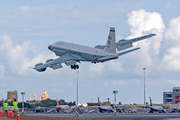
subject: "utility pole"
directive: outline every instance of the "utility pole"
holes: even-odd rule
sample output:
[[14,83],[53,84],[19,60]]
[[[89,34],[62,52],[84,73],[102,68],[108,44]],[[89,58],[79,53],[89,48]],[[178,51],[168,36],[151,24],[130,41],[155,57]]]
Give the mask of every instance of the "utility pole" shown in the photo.
[[25,92],[21,92],[22,98],[22,114],[24,114],[24,98]]
[[144,107],[146,105],[145,100],[145,72],[146,68],[143,68],[144,72]]
[[113,91],[114,95],[115,95],[114,98],[115,105],[114,106],[114,116],[116,116],[116,94],[118,94],[118,91]]
[[77,73],[77,107],[78,105],[78,71],[76,71]]

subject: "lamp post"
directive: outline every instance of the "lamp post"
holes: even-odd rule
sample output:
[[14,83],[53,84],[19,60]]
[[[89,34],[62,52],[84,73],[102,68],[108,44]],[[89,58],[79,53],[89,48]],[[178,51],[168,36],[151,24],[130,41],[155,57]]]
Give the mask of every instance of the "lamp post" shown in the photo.
[[118,94],[118,91],[113,91],[114,95],[115,95],[114,98],[115,105],[114,106],[114,117],[116,114],[116,94]]
[[144,72],[144,107],[146,105],[145,100],[145,72],[146,68],[143,68]]
[[21,92],[22,98],[22,114],[24,114],[24,98],[25,92]]
[[76,71],[77,75],[77,107],[78,105],[78,71]]

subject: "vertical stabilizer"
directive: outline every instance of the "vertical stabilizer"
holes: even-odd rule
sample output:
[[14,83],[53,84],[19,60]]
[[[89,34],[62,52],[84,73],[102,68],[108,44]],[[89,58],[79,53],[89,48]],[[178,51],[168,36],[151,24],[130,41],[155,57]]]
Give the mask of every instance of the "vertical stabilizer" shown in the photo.
[[98,106],[101,106],[99,99],[99,96],[98,99]]
[[115,28],[111,27],[110,28],[109,35],[107,40],[106,47],[105,45],[104,51],[112,53],[116,53],[116,46],[115,33]]
[[150,96],[150,106],[152,106],[152,101]]
[[56,99],[57,105],[58,106],[59,106],[58,99]]

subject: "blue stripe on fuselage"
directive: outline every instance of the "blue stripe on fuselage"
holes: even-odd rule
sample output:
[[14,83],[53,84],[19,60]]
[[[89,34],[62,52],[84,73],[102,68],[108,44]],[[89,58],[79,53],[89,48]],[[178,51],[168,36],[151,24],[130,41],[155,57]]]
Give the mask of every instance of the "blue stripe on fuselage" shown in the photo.
[[110,30],[110,32],[115,32],[115,30]]

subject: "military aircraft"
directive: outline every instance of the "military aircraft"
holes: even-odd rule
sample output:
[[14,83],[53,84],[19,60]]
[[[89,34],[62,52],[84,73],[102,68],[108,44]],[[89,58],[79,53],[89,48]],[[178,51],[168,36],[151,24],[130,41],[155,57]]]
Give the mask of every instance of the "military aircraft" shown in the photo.
[[[54,70],[64,67],[60,64],[64,63],[68,66],[70,66],[72,70],[73,69],[79,69],[79,65],[76,64],[82,62],[80,61],[90,62],[94,63],[94,64],[111,60],[116,59],[120,56],[139,49],[141,48],[136,48],[128,50],[118,53],[116,53],[116,47],[118,50],[121,49],[122,45],[120,43],[120,47],[116,42],[115,37],[115,28],[111,27],[110,28],[110,29],[106,45],[103,49],[96,48],[70,43],[65,42],[61,41],[56,42],[53,44],[48,46],[48,49],[55,53],[57,56],[61,56],[59,58],[55,59],[51,59],[47,60],[45,64],[41,63],[36,64],[34,68],[32,69],[38,70],[36,71],[42,72],[46,70],[46,68],[50,67],[51,68]],[[125,44],[133,43],[132,42],[133,40],[130,41]],[[133,41],[136,41],[140,39],[138,38],[136,38],[138,39]],[[155,35],[154,33],[153,35]],[[143,38],[145,38],[144,36]],[[151,36],[152,38],[152,35]]]

